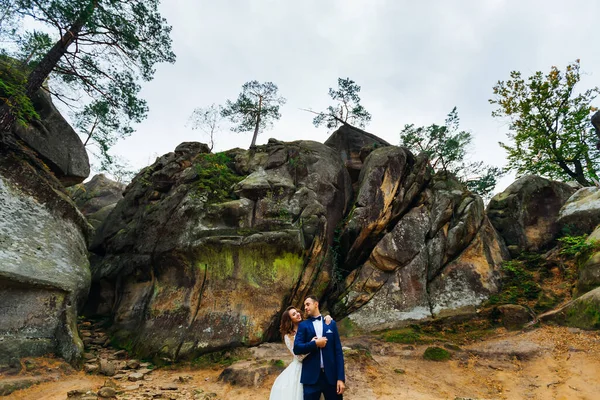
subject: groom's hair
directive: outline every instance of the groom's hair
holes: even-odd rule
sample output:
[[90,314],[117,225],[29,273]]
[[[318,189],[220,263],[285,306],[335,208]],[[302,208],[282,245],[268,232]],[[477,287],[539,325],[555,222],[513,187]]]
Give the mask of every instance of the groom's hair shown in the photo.
[[308,295],[305,300],[307,299],[311,299],[314,302],[319,303],[319,301],[317,297],[313,295]]

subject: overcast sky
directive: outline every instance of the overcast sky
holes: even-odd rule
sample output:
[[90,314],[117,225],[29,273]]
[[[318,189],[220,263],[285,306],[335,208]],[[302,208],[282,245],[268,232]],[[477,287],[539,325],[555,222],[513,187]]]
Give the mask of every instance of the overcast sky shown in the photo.
[[[443,122],[447,113],[457,105],[462,128],[474,134],[472,159],[503,167],[506,155],[496,142],[506,139],[507,124],[491,117],[492,106],[488,103],[495,81],[508,78],[510,70],[518,70],[527,76],[538,70],[547,72],[553,64],[561,69],[579,57],[584,74],[579,89],[600,85],[600,1],[524,1],[511,0],[460,1],[306,0],[299,2],[276,0],[233,1],[163,0],[162,13],[173,27],[172,36],[177,63],[158,65],[154,80],[143,85],[142,96],[149,102],[150,114],[131,137],[119,143],[113,151],[137,169],[152,163],[156,156],[171,151],[182,141],[208,141],[199,131],[193,131],[186,123],[194,108],[237,98],[243,83],[250,80],[273,81],[288,101],[281,109],[282,117],[271,130],[259,134],[258,143],[264,143],[271,137],[286,141],[308,139],[323,142],[329,136],[326,128],[313,128],[312,115],[299,108],[324,109],[329,103],[328,88],[337,86],[337,77],[349,77],[362,87],[362,103],[372,115],[372,122],[366,129],[393,144],[399,144],[399,132],[405,124],[426,125]],[[225,132],[216,139],[215,152],[237,147],[249,148],[252,135]],[[514,179],[509,176],[500,181],[496,191],[502,191]]]

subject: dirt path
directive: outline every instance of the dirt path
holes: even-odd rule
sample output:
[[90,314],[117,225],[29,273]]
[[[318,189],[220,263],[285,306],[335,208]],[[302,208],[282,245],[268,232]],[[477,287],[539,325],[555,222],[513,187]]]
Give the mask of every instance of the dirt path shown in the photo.
[[[584,332],[566,328],[546,326],[529,332],[502,333],[493,338],[473,344],[453,353],[453,359],[443,362],[428,361],[421,358],[426,346],[412,346],[388,343],[369,337],[347,339],[344,344],[349,346],[364,345],[370,349],[373,358],[365,361],[352,358],[347,359],[347,378],[348,390],[344,398],[348,400],[387,399],[401,399],[420,400],[470,398],[477,399],[593,400],[600,398],[600,334],[592,332]],[[126,379],[115,383],[119,386],[118,399],[160,398],[175,399],[268,399],[270,387],[276,375],[270,375],[256,387],[233,386],[217,380],[223,368],[159,368],[146,375],[142,381],[130,382]],[[104,384],[105,377],[78,372],[64,375],[58,381],[46,382],[11,394],[10,399],[66,399],[69,390],[90,388],[96,391]],[[277,358],[288,359],[283,345],[269,344],[256,349],[255,354],[259,361]]]

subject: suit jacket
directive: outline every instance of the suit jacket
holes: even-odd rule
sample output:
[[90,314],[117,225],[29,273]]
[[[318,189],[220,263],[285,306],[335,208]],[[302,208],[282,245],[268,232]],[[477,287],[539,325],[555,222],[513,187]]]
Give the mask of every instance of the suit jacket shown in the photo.
[[[321,371],[320,366],[320,353],[315,341],[311,341],[316,334],[312,321],[309,319],[303,321],[299,324],[294,343],[294,353],[298,355],[303,354],[308,354],[303,361],[301,377],[301,383],[306,384],[316,384]],[[330,325],[326,325],[322,318],[323,328],[323,336],[328,339],[327,344],[322,350],[324,368],[327,380],[332,385],[336,385],[338,379],[345,382],[344,361],[341,343],[335,320]]]

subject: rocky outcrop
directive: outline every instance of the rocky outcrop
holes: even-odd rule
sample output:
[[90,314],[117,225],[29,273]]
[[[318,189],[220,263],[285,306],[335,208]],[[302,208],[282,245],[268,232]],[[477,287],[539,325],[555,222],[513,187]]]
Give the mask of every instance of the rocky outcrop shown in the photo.
[[35,110],[40,117],[39,121],[30,122],[27,126],[16,124],[13,131],[17,137],[33,149],[61,182],[65,186],[70,186],[81,182],[89,176],[90,168],[88,156],[84,146],[77,134],[55,107],[49,94],[41,88],[32,99]]
[[[206,145],[186,142],[142,171],[125,190],[124,196],[99,228],[91,249],[94,253],[92,293],[86,313],[112,314],[114,323],[113,339],[142,356],[156,356],[178,359],[233,346],[252,345],[277,337],[278,316],[288,304],[300,304],[309,292],[321,297],[322,309],[328,309],[338,320],[349,315],[352,322],[364,329],[382,329],[428,319],[470,313],[498,289],[500,263],[509,255],[484,212],[483,202],[451,176],[432,175],[427,158],[397,146],[363,146],[374,138],[368,136],[354,140],[362,146],[326,145],[308,141],[286,143],[273,140],[250,151],[238,149],[210,155]],[[349,165],[361,169],[355,183],[350,179]],[[360,158],[347,149],[364,149]],[[343,161],[339,154],[354,154]]]
[[560,210],[557,223],[573,234],[588,234],[592,232],[600,222],[600,189],[596,187],[586,187],[580,189],[572,195]]
[[353,183],[358,180],[362,167],[364,161],[371,151],[377,148],[391,145],[379,137],[352,126],[348,125],[343,125],[338,129],[332,133],[324,144],[334,149],[339,153],[340,157],[345,164],[350,174]]
[[[587,260],[580,260],[580,264],[578,268],[578,277],[574,295],[580,295],[592,290],[595,288],[600,286],[600,251],[596,251],[591,254]],[[592,244],[596,248],[598,246],[594,244],[600,243],[600,227],[597,227],[589,236],[586,241],[588,244]]]
[[98,230],[92,250],[101,256],[93,267],[94,285],[90,298],[98,312],[109,310],[114,316],[114,339],[133,348],[141,355],[156,355],[176,359],[230,346],[257,344],[275,334],[277,315],[290,303],[300,303],[309,291],[321,296],[329,285],[332,273],[329,252],[337,223],[341,220],[351,199],[351,185],[347,170],[331,148],[319,143],[306,141],[287,143],[272,141],[251,151],[233,150],[225,154],[208,154],[208,146],[197,143],[184,143],[141,172],[126,189],[123,198]]
[[561,227],[557,220],[560,209],[576,190],[565,183],[553,181],[533,175],[529,175],[520,178],[503,191],[492,198],[487,208],[487,214],[490,221],[504,240],[512,256],[516,256],[522,252],[536,252],[549,246],[559,232]]
[[600,329],[600,287],[599,287],[571,301],[559,309],[540,316],[539,318],[543,320],[555,322],[559,324],[584,329],[595,330]]
[[90,224],[97,229],[106,218],[110,212],[123,197],[123,192],[126,186],[125,184],[113,181],[107,178],[102,173],[94,176],[91,180],[83,184],[79,184],[69,188],[69,192],[73,200],[79,209],[85,216]]
[[[400,327],[416,321],[474,312],[476,307],[499,289],[499,265],[509,255],[484,213],[482,200],[469,192],[451,176],[436,176],[428,183],[427,166],[417,158],[408,163],[411,167],[406,169],[414,175],[392,172],[397,159],[390,157],[393,147],[376,150],[366,159],[356,207],[343,228],[342,240],[349,248],[345,262],[353,269],[344,281],[344,290],[333,300],[335,313],[348,313],[351,321],[362,330],[374,330]],[[370,172],[372,161],[387,159],[382,165],[393,176],[399,177],[392,191],[383,173],[378,180],[374,169]],[[395,154],[406,154],[404,149],[396,148]],[[385,205],[377,204],[382,198]]]
[[87,296],[90,283],[89,262],[87,256],[87,242],[91,233],[91,228],[64,192],[61,185],[28,150],[24,149],[22,154],[16,154],[0,148],[0,365],[15,358],[55,353],[73,363],[80,358],[83,347],[76,328],[77,311]]

